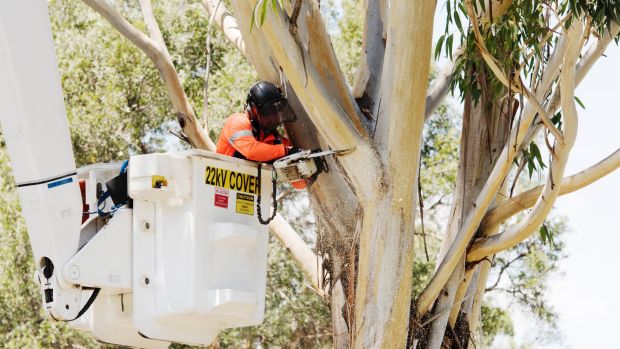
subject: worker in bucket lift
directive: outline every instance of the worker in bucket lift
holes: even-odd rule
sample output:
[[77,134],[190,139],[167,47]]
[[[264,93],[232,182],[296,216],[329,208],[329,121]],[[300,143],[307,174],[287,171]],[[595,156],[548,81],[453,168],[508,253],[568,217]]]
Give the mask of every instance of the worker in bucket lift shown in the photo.
[[299,148],[293,147],[289,140],[278,133],[277,128],[282,123],[295,121],[296,117],[290,108],[280,89],[270,82],[260,81],[251,87],[247,97],[245,113],[235,113],[229,116],[220,134],[217,144],[217,153],[238,158],[261,162],[272,162],[282,157],[299,152]]
[[[287,101],[279,88],[267,81],[261,81],[256,83],[251,87],[247,97],[245,113],[235,113],[229,116],[222,129],[217,144],[217,153],[225,155],[253,161],[270,163],[285,156],[300,152],[299,148],[293,146],[289,140],[278,133],[277,127],[283,123],[296,121],[296,116],[288,105]],[[306,188],[305,181],[292,183],[295,188],[300,189]]]

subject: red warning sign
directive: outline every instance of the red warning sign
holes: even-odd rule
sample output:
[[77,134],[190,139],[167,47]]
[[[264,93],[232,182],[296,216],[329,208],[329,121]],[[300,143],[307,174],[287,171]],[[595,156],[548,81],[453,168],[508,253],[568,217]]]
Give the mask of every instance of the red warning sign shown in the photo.
[[214,206],[224,208],[228,208],[228,205],[229,191],[225,189],[219,188],[216,187],[215,189]]

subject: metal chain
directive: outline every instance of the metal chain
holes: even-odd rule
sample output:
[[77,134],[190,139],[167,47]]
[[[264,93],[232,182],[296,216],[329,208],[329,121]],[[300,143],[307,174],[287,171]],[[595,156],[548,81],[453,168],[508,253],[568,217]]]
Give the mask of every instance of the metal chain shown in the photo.
[[260,161],[258,164],[258,177],[257,175],[259,192],[257,198],[257,215],[258,219],[261,224],[266,225],[270,223],[275,217],[277,212],[277,194],[276,190],[277,190],[276,186],[277,174],[274,172],[272,172],[272,203],[273,209],[270,217],[266,220],[262,219],[261,204],[262,184],[261,180],[262,164]]

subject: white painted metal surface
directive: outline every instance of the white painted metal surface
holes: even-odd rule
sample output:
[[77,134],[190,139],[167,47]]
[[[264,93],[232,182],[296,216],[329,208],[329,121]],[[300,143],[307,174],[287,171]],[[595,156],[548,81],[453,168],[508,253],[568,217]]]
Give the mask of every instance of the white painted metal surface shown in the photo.
[[158,341],[145,338],[138,332],[133,321],[133,298],[131,292],[126,294],[106,295],[99,295],[92,307],[84,316],[86,320],[86,325],[81,329],[89,331],[97,340],[102,342],[132,347],[152,349],[160,349],[167,348],[171,342],[165,341]]
[[62,264],[77,251],[80,233],[81,205],[79,188],[76,180],[74,159],[67,124],[59,75],[54,51],[46,1],[40,0],[5,0],[0,3],[0,120],[20,198],[22,211],[28,230],[36,264],[41,267],[47,265],[45,273],[39,273],[38,278],[44,291],[43,304],[48,313],[59,319],[71,319],[78,313],[82,292],[61,277]]
[[[102,288],[103,293],[117,294],[130,292],[132,288],[132,209],[122,208],[116,212],[109,222],[102,227],[75,255],[64,264],[63,271],[64,278],[82,286]],[[90,220],[88,224],[96,224],[97,220]]]
[[[259,324],[264,315],[268,229],[257,221],[256,200],[259,190],[256,176],[257,172],[256,164],[205,152],[195,151],[177,154],[153,154],[131,157],[129,169],[129,193],[134,199],[134,313],[136,325],[142,334],[150,338],[171,340],[200,345],[209,345],[221,329]],[[271,203],[271,168],[265,165],[262,176],[262,213],[268,216]],[[156,180],[165,180],[166,185],[157,187]],[[186,182],[191,184],[189,193],[184,190]]]

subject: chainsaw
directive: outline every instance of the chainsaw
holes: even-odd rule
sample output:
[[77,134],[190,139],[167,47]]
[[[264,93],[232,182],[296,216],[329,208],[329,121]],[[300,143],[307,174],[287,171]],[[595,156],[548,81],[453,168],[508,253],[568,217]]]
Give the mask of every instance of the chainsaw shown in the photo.
[[308,179],[314,179],[320,172],[328,172],[329,170],[325,157],[332,155],[341,155],[351,151],[354,149],[336,150],[331,150],[323,151],[319,150],[303,150],[299,152],[282,158],[274,162],[273,166],[276,171],[277,175],[280,180],[290,182],[292,183]]

